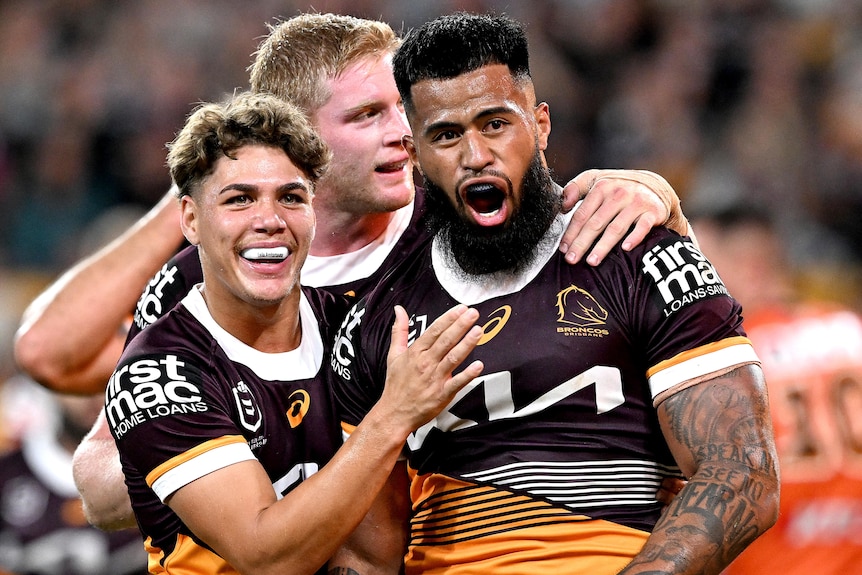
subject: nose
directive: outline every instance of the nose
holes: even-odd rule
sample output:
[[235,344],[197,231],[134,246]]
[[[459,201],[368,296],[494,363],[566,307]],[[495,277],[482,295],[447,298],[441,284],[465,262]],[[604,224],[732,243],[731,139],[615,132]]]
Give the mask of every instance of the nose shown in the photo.
[[461,136],[461,162],[463,167],[475,172],[479,172],[486,167],[494,162],[494,156],[490,148],[484,138],[480,133],[469,130]]
[[393,145],[401,146],[403,137],[412,133],[404,111],[396,107],[388,118],[386,129],[386,146]]
[[282,231],[286,228],[286,223],[280,212],[279,208],[274,201],[267,199],[258,201],[255,207],[255,216],[253,222],[256,231],[270,234]]

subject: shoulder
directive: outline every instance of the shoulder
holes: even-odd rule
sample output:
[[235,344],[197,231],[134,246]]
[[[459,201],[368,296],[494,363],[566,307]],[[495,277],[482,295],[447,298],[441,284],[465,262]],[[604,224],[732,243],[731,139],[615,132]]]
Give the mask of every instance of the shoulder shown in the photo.
[[357,302],[356,298],[351,296],[335,293],[326,288],[315,288],[302,286],[302,290],[321,326],[336,326],[340,324],[350,307]]
[[203,279],[198,250],[196,246],[189,246],[179,252],[172,258],[153,276],[144,289],[136,306],[133,324],[129,338],[134,338],[138,332],[144,330],[159,318],[170,310],[183,298],[194,285],[200,283]]

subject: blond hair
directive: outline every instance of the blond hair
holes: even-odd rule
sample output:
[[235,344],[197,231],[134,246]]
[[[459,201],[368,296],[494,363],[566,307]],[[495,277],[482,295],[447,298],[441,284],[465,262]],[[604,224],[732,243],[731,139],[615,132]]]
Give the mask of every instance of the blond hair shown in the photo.
[[331,95],[326,84],[327,80],[334,78],[355,62],[368,57],[379,57],[394,53],[401,41],[390,26],[382,22],[342,15],[313,13],[305,14],[269,26],[270,32],[261,43],[254,55],[255,59],[249,69],[251,89],[256,92],[267,92],[290,101],[310,115],[324,104]]

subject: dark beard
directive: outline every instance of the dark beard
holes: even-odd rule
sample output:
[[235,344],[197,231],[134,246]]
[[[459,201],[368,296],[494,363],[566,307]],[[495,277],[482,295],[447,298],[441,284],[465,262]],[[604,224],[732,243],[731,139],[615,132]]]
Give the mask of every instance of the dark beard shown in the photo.
[[[504,271],[514,273],[521,272],[532,263],[543,238],[554,219],[561,212],[561,197],[554,184],[550,170],[543,166],[537,151],[521,183],[522,198],[506,225],[489,228],[475,225],[463,219],[442,189],[430,180],[424,178],[427,208],[427,224],[430,230],[441,242],[464,273],[470,277]],[[512,190],[512,183],[508,181],[510,194]]]

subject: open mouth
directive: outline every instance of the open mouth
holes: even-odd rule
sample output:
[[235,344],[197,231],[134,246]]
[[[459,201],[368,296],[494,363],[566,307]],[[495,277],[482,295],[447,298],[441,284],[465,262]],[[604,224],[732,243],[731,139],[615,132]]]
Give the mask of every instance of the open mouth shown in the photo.
[[255,262],[279,262],[284,260],[289,256],[289,251],[287,247],[281,246],[283,247],[263,248],[249,248],[244,250],[239,254],[245,259]]
[[482,183],[468,185],[465,190],[464,199],[467,205],[477,213],[486,216],[491,216],[497,214],[502,207],[505,199],[505,194],[492,184]]
[[397,162],[391,162],[386,164],[380,165],[375,168],[375,171],[379,173],[393,173],[402,172],[407,163],[406,161],[399,161]]

